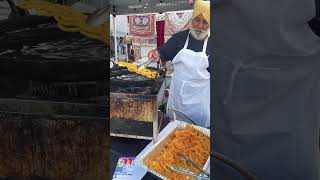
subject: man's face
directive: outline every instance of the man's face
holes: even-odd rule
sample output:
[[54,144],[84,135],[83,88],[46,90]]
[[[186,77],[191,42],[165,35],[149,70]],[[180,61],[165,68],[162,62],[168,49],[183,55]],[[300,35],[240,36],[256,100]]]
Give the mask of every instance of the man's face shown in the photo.
[[210,26],[206,20],[203,16],[204,15],[200,15],[196,17],[192,20],[191,29],[191,33],[195,39],[200,40],[201,40],[205,39],[209,32],[209,30]]

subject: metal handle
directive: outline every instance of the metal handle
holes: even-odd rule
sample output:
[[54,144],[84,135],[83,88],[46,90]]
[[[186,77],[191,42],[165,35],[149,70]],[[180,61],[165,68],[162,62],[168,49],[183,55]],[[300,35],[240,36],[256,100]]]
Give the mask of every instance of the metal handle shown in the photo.
[[214,157],[216,159],[221,161],[225,164],[231,167],[237,171],[249,180],[257,180],[257,178],[250,172],[241,167],[237,162],[235,162],[232,160],[217,152],[213,152],[209,154]]

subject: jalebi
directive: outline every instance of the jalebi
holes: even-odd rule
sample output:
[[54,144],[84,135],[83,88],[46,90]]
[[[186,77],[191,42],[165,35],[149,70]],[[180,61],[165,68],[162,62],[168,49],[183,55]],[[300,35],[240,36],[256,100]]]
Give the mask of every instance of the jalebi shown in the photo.
[[109,21],[99,26],[91,27],[86,24],[87,16],[79,12],[71,7],[50,2],[42,0],[29,0],[17,3],[17,7],[24,9],[31,9],[35,10],[37,15],[42,16],[55,17],[53,18],[57,21],[57,25],[61,30],[69,32],[79,32],[84,35],[90,38],[96,39],[101,41],[108,45],[109,45]]
[[134,72],[138,74],[142,75],[149,78],[156,78],[160,75],[158,73],[151,70],[145,68],[140,70],[139,70],[137,66],[131,63],[124,62],[122,61],[118,61],[120,62],[116,62],[114,63],[122,67],[126,67],[130,72]]
[[188,169],[197,174],[200,174],[200,171],[185,161],[181,160],[177,154],[178,153],[182,154],[186,156],[194,162],[201,166],[204,166],[210,154],[210,139],[202,133],[197,130],[191,126],[187,126],[185,129],[177,130],[172,138],[168,142],[165,146],[164,150],[160,153],[161,154],[148,164],[145,165],[149,168],[162,175],[170,180],[179,180],[194,179],[191,177],[187,177],[184,175],[172,172],[164,166],[166,165],[173,166],[178,166],[183,168]]

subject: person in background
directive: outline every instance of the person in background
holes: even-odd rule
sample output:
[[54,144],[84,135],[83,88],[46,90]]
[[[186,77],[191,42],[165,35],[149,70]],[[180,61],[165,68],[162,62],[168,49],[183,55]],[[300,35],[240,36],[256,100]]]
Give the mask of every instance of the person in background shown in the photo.
[[129,59],[132,63],[133,62],[135,61],[134,56],[134,50],[132,44],[130,47]]
[[167,107],[167,113],[172,119],[173,115],[173,112],[175,112],[177,119],[191,123],[189,119],[177,111],[179,111],[191,118],[197,125],[204,127],[210,127],[210,78],[207,46],[208,39],[210,35],[210,1],[205,1],[199,0],[194,2],[194,6],[190,29],[176,33],[162,46],[158,49],[151,50],[148,54],[148,58],[158,60],[171,61],[174,69],[171,82]]

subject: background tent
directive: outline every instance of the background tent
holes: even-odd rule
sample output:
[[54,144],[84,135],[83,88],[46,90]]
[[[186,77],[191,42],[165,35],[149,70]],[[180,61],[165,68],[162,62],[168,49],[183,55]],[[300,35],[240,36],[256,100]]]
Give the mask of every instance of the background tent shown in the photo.
[[159,13],[171,11],[176,11],[187,10],[192,9],[192,6],[188,4],[189,3],[185,0],[175,0],[177,1],[165,0],[160,1],[158,0],[111,0],[110,3],[110,14],[116,15],[133,14],[155,13]]

